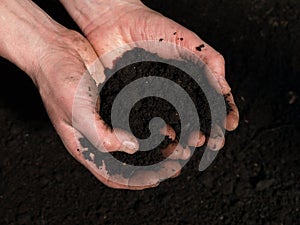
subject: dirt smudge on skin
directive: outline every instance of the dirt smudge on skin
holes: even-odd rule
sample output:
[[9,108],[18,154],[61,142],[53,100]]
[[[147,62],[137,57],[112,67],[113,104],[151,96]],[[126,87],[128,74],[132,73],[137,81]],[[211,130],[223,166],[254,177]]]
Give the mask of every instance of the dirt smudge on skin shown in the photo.
[[196,47],[197,52],[198,51],[202,51],[202,50],[205,46],[206,45],[202,44]]

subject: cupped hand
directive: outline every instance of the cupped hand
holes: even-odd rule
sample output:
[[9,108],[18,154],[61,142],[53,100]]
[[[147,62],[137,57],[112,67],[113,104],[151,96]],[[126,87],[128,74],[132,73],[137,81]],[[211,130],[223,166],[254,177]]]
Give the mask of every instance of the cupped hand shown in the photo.
[[[189,141],[189,145],[198,147],[203,145],[207,141],[208,147],[212,150],[219,150],[224,146],[225,140],[225,136],[222,128],[223,124],[227,131],[232,131],[237,128],[239,120],[239,113],[231,93],[231,89],[225,79],[225,64],[223,56],[198,37],[196,34],[175,22],[150,9],[137,0],[110,1],[96,0],[92,0],[87,7],[82,7],[82,17],[73,17],[79,25],[97,53],[105,67],[113,67],[113,62],[126,51],[134,47],[140,47],[139,43],[146,43],[143,48],[162,57],[179,60],[188,57],[182,53],[182,49],[186,49],[203,61],[207,66],[212,77],[208,78],[213,86],[219,93],[224,95],[229,106],[230,110],[222,125],[213,124],[209,141],[201,131],[194,131],[190,136]],[[72,16],[75,10],[72,11],[72,3],[68,4],[65,0],[61,0]],[[172,43],[174,47],[160,49],[160,42]],[[105,56],[111,52],[115,52],[108,57]]]
[[[139,146],[138,142],[134,136],[124,130],[118,129],[113,130],[107,126],[98,114],[99,106],[99,100],[98,85],[105,80],[104,69],[95,52],[86,39],[75,31],[64,30],[60,32],[58,37],[47,40],[47,46],[42,52],[39,58],[39,68],[34,76],[34,80],[38,88],[49,116],[55,128],[69,152],[80,162],[84,165],[102,182],[106,185],[114,188],[129,189],[142,189],[156,186],[161,181],[170,177],[174,177],[181,168],[179,162],[164,162],[158,172],[143,172],[137,171],[131,179],[126,179],[120,174],[111,175],[106,167],[106,162],[103,162],[102,166],[98,167],[94,161],[84,156],[85,149],[80,142],[80,139],[85,138],[98,150],[108,154],[107,152],[122,151],[132,155],[138,150]],[[189,157],[191,155],[189,149],[180,148],[180,146],[173,146],[172,150],[177,153],[172,158],[177,160]],[[174,130],[168,126],[160,129],[160,133],[174,140],[175,139]],[[138,179],[139,175],[145,179]]]
[[[97,88],[96,84],[104,80],[103,68],[101,64],[97,59],[97,55],[86,39],[76,32],[68,30],[63,30],[55,39],[47,40],[47,48],[43,50],[39,60],[40,67],[35,76],[35,82],[38,88],[49,116],[55,128],[69,152],[80,162],[84,165],[101,181],[105,184],[112,187],[119,187],[118,182],[112,182],[112,178],[106,176],[105,167],[101,170],[97,170],[91,166],[83,156],[79,141],[79,137],[87,138],[91,144],[99,150],[104,152],[123,151],[131,154],[138,150],[138,143],[134,137],[122,130],[111,130],[104,122],[96,111]],[[74,109],[75,98],[79,100],[78,107]]]
[[[132,135],[122,130],[109,128],[98,114],[97,101],[99,94],[97,85],[105,80],[104,69],[96,53],[88,41],[77,32],[71,31],[53,21],[49,16],[30,0],[16,1],[5,0],[0,3],[1,18],[0,23],[3,31],[0,36],[0,55],[14,63],[28,74],[32,79],[39,91],[50,118],[67,149],[76,159],[84,165],[101,181],[110,187],[121,188],[140,189],[154,186],[164,179],[176,175],[181,166],[175,161],[165,161],[157,172],[148,172],[147,179],[142,179],[146,173],[138,171],[130,180],[123,177],[119,174],[111,175],[107,169],[104,161],[101,166],[97,166],[92,155],[86,156],[87,151],[80,141],[82,139],[87,140],[96,150],[102,154],[109,154],[106,152],[121,151],[132,154],[138,150],[138,142]],[[190,157],[189,151],[178,146],[173,147],[176,159]],[[159,132],[174,139],[174,131],[167,126]]]
[[[116,128],[113,133],[98,115],[96,105],[97,85],[105,80],[103,73],[103,67],[113,67],[113,62],[126,51],[139,46],[135,43],[154,41],[172,43],[175,47],[162,51],[155,45],[143,46],[146,50],[155,53],[164,58],[177,59],[186,59],[181,49],[187,49],[204,62],[210,71],[212,77],[208,78],[217,91],[225,96],[231,109],[223,125],[228,131],[232,131],[238,126],[239,114],[231,93],[231,89],[225,79],[225,65],[224,58],[195,34],[182,26],[145,6],[140,1],[134,0],[111,1],[99,0],[92,0],[85,7],[81,7],[80,13],[85,13],[84,19],[78,15],[73,17],[80,27],[92,46],[76,32],[61,39],[59,46],[60,52],[55,52],[44,56],[43,71],[46,75],[39,84],[41,94],[54,125],[70,152],[81,162],[100,180],[110,187],[120,188],[141,189],[158,185],[163,178],[162,174],[167,174],[175,170],[177,176],[181,168],[176,161],[166,162],[159,172],[149,171],[138,171],[128,180],[119,175],[114,177],[108,175],[106,167],[100,168],[84,158],[81,150],[77,151],[78,141],[72,134],[78,133],[87,138],[93,145],[99,149],[103,148],[107,151],[124,151],[131,154],[138,150],[138,143],[133,136]],[[208,140],[202,132],[198,130],[194,131],[190,136],[188,144],[197,147],[202,146],[206,141],[210,150],[220,150],[225,142],[225,136],[221,126],[213,123],[211,134]],[[187,159],[190,155],[189,150],[178,145],[169,147],[164,151],[178,154],[172,159]],[[76,2],[61,0],[69,11]],[[74,110],[73,102],[79,96],[80,104]],[[89,74],[86,79],[82,79],[88,69]],[[111,52],[110,57],[102,57]],[[97,61],[97,55],[102,61]],[[89,75],[94,79],[88,79]],[[76,4],[85,3],[80,1]],[[83,81],[83,85],[78,84]],[[84,107],[79,106],[83,103]]]

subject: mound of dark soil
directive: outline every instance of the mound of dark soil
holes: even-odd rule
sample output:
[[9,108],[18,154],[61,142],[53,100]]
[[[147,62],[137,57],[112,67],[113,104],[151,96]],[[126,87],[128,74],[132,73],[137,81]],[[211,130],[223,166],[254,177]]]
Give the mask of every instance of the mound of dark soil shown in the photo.
[[[100,95],[101,100],[100,115],[109,126],[112,127],[111,120],[111,112],[114,100],[123,88],[132,82],[141,78],[148,78],[143,80],[146,84],[146,89],[157,77],[166,78],[181,86],[188,94],[196,107],[200,123],[200,127],[194,126],[195,122],[191,120],[188,124],[181,126],[181,120],[176,108],[184,109],[188,109],[185,101],[179,98],[175,99],[176,106],[161,98],[152,96],[143,98],[141,97],[145,91],[143,88],[135,90],[126,97],[131,98],[140,99],[130,111],[129,122],[132,132],[137,138],[144,139],[148,138],[151,134],[147,124],[155,117],[159,117],[174,128],[177,136],[176,142],[180,142],[183,146],[187,145],[187,139],[186,135],[179,139],[181,133],[188,134],[195,130],[201,130],[206,134],[210,134],[211,118],[211,110],[204,92],[194,79],[187,73],[172,65],[179,65],[183,68],[189,68],[189,72],[197,73],[198,82],[209,90],[209,93],[216,98],[221,96],[209,85],[204,67],[201,68],[191,62],[183,62],[168,60],[163,60],[156,55],[146,52],[145,50],[136,48],[125,53],[122,58],[116,61],[113,69],[107,69],[106,74],[109,78],[101,88]],[[157,138],[164,139],[158,147],[148,151],[139,151],[132,156],[122,152],[111,153],[115,158],[124,163],[137,166],[143,166],[156,164],[164,159],[161,150],[167,147],[173,141],[166,137],[162,137],[158,133]],[[95,162],[101,165],[104,158],[107,162],[108,168],[111,173],[120,173],[121,171],[115,168],[106,154],[100,153],[91,147],[88,148],[91,149],[85,154],[87,155],[92,151],[94,155],[97,155]],[[157,95],[172,91],[173,86],[167,87],[162,84],[154,86],[154,91]],[[125,101],[121,107],[122,111],[117,111],[121,115],[125,114],[125,109],[128,103]],[[137,58],[140,62],[127,65],[128,63],[136,60]],[[224,117],[217,121],[220,123]],[[230,110],[227,104],[227,111]],[[119,128],[126,129],[126,127],[120,127]],[[158,130],[163,127],[157,127]],[[190,112],[186,112],[188,116]],[[119,116],[121,120],[123,116]]]

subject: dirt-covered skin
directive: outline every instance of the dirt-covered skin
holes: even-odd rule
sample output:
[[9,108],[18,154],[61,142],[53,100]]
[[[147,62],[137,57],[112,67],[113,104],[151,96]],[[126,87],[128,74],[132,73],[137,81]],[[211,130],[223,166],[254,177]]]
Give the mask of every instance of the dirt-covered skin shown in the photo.
[[[241,114],[241,123],[237,130],[227,135],[226,144],[211,167],[203,172],[197,172],[200,150],[193,158],[178,178],[164,182],[157,188],[136,192],[110,189],[101,184],[90,172],[70,157],[48,120],[37,92],[30,79],[14,66],[4,60],[0,60],[1,75],[0,93],[0,224],[254,224],[284,225],[295,224],[299,221],[299,180],[300,112],[299,91],[300,82],[299,73],[299,7],[296,0],[272,1],[224,1],[146,0],[148,5],[186,26],[200,35],[223,54],[226,60],[227,69],[226,73]],[[70,27],[74,25],[58,3],[50,4],[51,1],[37,1],[54,18]]]

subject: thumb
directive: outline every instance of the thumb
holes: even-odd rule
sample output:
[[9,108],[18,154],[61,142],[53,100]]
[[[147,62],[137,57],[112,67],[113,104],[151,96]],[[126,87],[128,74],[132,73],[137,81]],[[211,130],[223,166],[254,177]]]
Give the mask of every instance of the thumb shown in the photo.
[[138,142],[134,136],[128,132],[117,128],[115,129],[110,128],[104,121],[97,112],[97,100],[99,97],[98,89],[96,84],[94,80],[87,71],[79,83],[74,99],[72,114],[72,126],[77,130],[85,137],[99,150],[103,152],[107,152],[122,151],[131,154],[135,153],[138,150],[139,146]]

